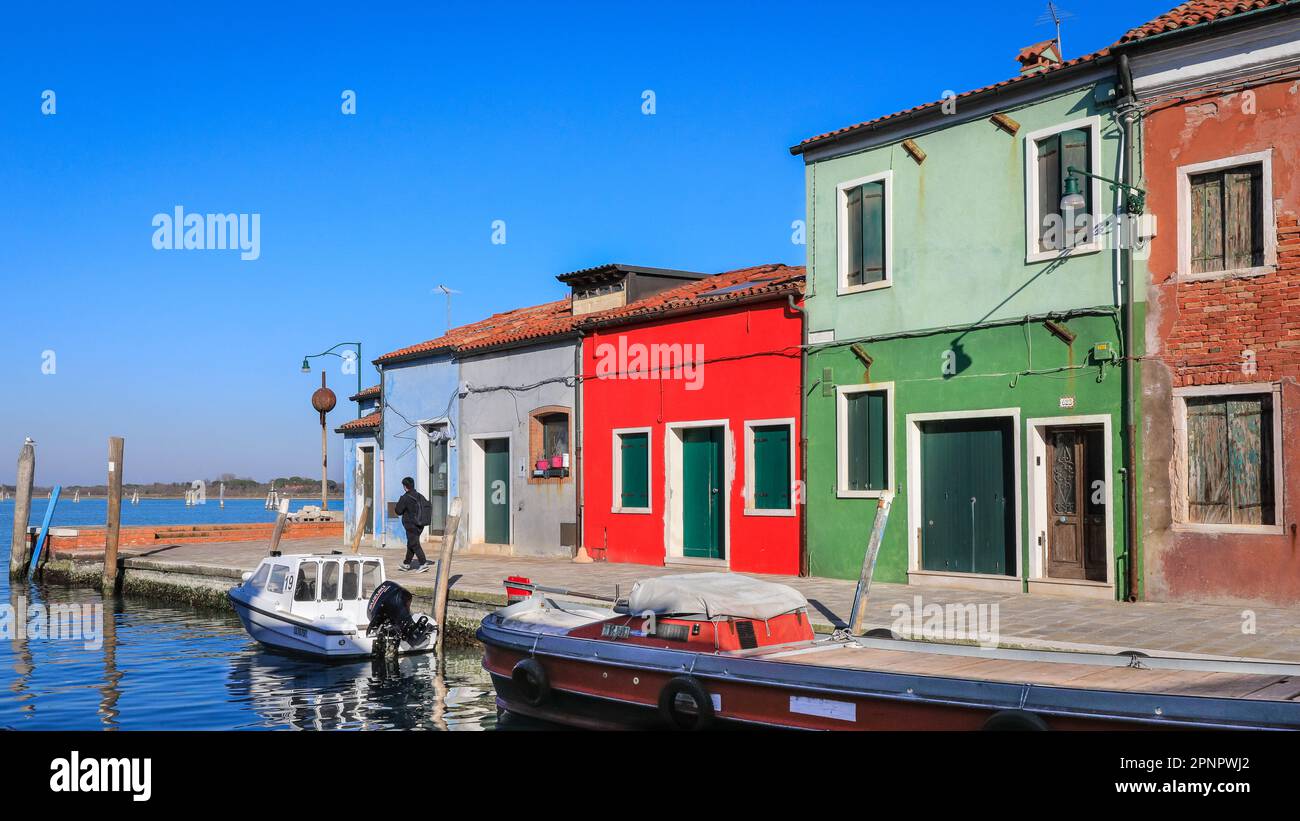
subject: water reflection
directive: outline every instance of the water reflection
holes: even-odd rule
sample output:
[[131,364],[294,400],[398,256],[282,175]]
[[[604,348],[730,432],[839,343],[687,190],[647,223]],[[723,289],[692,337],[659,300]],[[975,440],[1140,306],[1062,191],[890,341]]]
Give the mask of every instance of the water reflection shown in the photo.
[[476,650],[451,650],[441,671],[434,655],[404,657],[390,667],[381,662],[324,663],[265,650],[249,638],[233,615],[120,598],[102,599],[97,591],[9,584],[0,573],[0,602],[8,602],[14,618],[25,619],[27,605],[43,607],[53,604],[104,605],[103,642],[89,650],[85,642],[12,634],[0,647],[0,726],[18,729],[412,729],[478,730],[496,728],[497,718],[491,685]]
[[392,663],[381,659],[369,661],[325,663],[260,649],[232,660],[227,688],[231,702],[247,702],[262,720],[263,725],[310,729],[411,729],[478,730],[495,726],[496,716],[490,685],[483,675],[476,652],[449,654],[445,673],[439,671],[434,654],[403,657]]

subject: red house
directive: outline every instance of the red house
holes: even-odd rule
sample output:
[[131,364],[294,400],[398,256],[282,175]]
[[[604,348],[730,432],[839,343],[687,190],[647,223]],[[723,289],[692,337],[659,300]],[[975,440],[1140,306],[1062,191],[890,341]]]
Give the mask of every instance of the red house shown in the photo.
[[[803,267],[763,265],[705,277],[610,310],[608,305],[581,326],[584,334],[581,403],[583,462],[583,543],[594,559],[647,564],[695,564],[746,572],[798,574],[801,563],[800,422]],[[582,287],[593,293],[617,293],[619,288],[584,275]]]

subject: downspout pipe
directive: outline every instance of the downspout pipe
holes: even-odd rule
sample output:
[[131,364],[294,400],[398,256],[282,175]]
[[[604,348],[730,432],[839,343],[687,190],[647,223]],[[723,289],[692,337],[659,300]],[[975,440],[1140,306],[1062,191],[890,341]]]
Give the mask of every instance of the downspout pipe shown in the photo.
[[[1134,270],[1132,241],[1126,241],[1120,256],[1120,274],[1123,284],[1122,322],[1124,328],[1122,421],[1124,437],[1126,600],[1133,603],[1139,599],[1139,576],[1141,560],[1137,535],[1137,509],[1136,496],[1139,477],[1136,461],[1136,395],[1135,391],[1136,341],[1134,322]],[[1117,65],[1122,92],[1115,114],[1123,135],[1121,183],[1135,186],[1133,157],[1135,148],[1134,131],[1139,121],[1128,54],[1120,54]],[[1125,212],[1126,224],[1132,216]]]
[[573,452],[572,468],[575,502],[575,536],[574,559],[586,557],[583,535],[584,472],[583,463],[585,456],[583,435],[583,382],[582,378],[584,333],[578,330],[574,353],[574,441],[571,448]]
[[798,505],[802,508],[799,518],[799,575],[804,578],[810,576],[810,562],[808,551],[806,498],[807,494],[807,449],[806,420],[807,396],[805,391],[808,357],[808,323],[806,310],[796,303],[795,294],[787,294],[787,302],[790,310],[800,316],[801,324],[801,350],[799,392],[800,397],[799,436],[799,486],[804,489],[799,495]]

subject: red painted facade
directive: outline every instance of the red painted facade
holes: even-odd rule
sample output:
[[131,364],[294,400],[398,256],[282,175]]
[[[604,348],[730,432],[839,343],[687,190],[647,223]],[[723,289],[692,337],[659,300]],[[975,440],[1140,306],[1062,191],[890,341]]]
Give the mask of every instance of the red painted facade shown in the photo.
[[[756,515],[746,510],[745,422],[755,420],[791,420],[795,445],[791,468],[792,479],[799,480],[799,461],[802,315],[790,309],[784,296],[760,301],[698,309],[669,317],[591,329],[583,341],[582,425],[583,459],[583,544],[596,560],[660,565],[673,558],[675,518],[668,512],[667,437],[674,436],[677,424],[713,421],[725,426],[725,558],[731,571],[797,575],[800,564],[800,504],[787,515]],[[615,512],[614,430],[631,428],[649,428],[650,513]],[[655,345],[680,346],[698,366],[695,383],[683,373],[653,373],[627,356],[614,372],[607,368],[611,351],[649,351]]]
[[[1145,429],[1145,597],[1213,601],[1257,601],[1290,605],[1300,603],[1300,552],[1295,523],[1300,516],[1300,386],[1300,225],[1300,82],[1261,82],[1227,93],[1191,95],[1151,108],[1144,118],[1144,160],[1149,210],[1157,216],[1160,230],[1150,249],[1147,330],[1148,356],[1143,368],[1143,409]],[[1177,389],[1249,383],[1280,388],[1282,428],[1281,504],[1274,533],[1200,532],[1178,521],[1179,473],[1187,468],[1178,461],[1174,427]],[[1189,227],[1179,224],[1179,168],[1271,150],[1271,178],[1274,221],[1262,227],[1276,234],[1276,265],[1259,275],[1192,280],[1179,276],[1178,239]]]

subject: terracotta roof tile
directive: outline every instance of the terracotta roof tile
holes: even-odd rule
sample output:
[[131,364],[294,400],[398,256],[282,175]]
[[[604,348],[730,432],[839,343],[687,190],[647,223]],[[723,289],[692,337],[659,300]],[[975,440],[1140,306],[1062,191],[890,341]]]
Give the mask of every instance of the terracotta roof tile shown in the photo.
[[631,305],[574,317],[569,298],[492,315],[484,320],[457,327],[440,337],[387,353],[374,360],[377,365],[439,352],[470,353],[500,346],[555,337],[575,332],[581,327],[603,321],[629,321],[634,318],[680,309],[702,308],[764,294],[802,293],[804,268],[779,265],[762,265],[704,277],[640,300]]
[[630,305],[583,316],[578,327],[596,326],[638,321],[671,312],[690,310],[704,310],[760,296],[778,297],[787,294],[803,295],[805,267],[777,264],[764,264],[712,275],[647,297]]
[[379,396],[381,391],[381,385],[375,385],[366,388],[349,397],[349,401],[358,401]]
[[337,433],[361,432],[380,428],[382,421],[382,412],[376,411],[358,419],[354,419],[344,423],[334,430]]
[[1299,5],[1296,0],[1191,0],[1146,23],[1129,31],[1120,39],[1119,43],[1128,43],[1148,37],[1198,25],[1252,11],[1276,6]]
[[[903,117],[920,113],[940,106],[946,101],[941,99],[808,138],[789,149],[792,154],[800,154],[816,144],[880,126]],[[959,94],[953,99],[961,100],[1012,86],[1033,79],[1043,78],[1065,69],[1095,62],[1109,56],[1111,50],[1107,48],[1060,63],[1051,65],[1035,73],[1019,75],[994,84]]]

